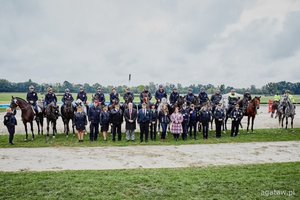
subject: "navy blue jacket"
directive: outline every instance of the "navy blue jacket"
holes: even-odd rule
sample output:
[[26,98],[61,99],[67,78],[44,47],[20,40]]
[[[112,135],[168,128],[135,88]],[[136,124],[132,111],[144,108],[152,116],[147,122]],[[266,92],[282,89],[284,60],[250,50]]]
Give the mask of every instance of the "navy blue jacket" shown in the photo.
[[199,100],[200,102],[198,103],[202,104],[208,101],[209,100],[208,96],[206,92],[200,92],[198,96],[199,96]]
[[97,92],[96,94],[95,92],[94,99],[100,100],[99,101],[101,104],[102,105],[106,104],[105,103],[105,96],[102,92],[100,93]]
[[188,104],[194,103],[193,102],[195,98],[194,94],[192,92],[191,94],[187,94],[185,97],[186,100]]
[[240,121],[243,117],[243,112],[239,109],[233,109],[231,113],[230,114],[232,121],[236,121],[234,122]]
[[183,116],[183,122],[185,123],[189,123],[190,117],[190,115],[188,109],[183,109],[182,108],[181,113]]
[[149,92],[142,91],[144,92],[140,93],[140,98],[141,104],[143,102],[143,98],[146,97],[148,97],[149,101],[152,99],[152,96],[150,92],[148,91]]
[[74,100],[72,95],[70,92],[69,94],[65,93],[62,98],[62,102],[65,104],[66,101],[70,101],[73,102],[73,100]]
[[206,110],[202,110],[201,112],[200,110],[200,117],[199,115],[200,121],[200,122],[205,123],[207,123],[211,121],[211,112]]
[[160,123],[164,123],[169,124],[171,120],[170,121],[170,116],[167,114],[166,116],[164,112],[160,111],[159,114],[159,121]]
[[13,127],[13,126],[17,125],[17,121],[15,117],[12,113],[8,113],[4,116],[4,120],[3,122],[5,126],[9,127]]
[[197,123],[198,119],[197,111],[195,110],[191,110],[190,109],[189,114],[190,123]]
[[110,118],[110,122],[114,125],[119,125],[123,123],[123,113],[121,109],[118,110],[118,111],[114,109],[112,110],[111,111]]
[[178,93],[173,92],[170,94],[170,98],[169,99],[171,104],[174,105],[177,101],[179,97],[179,93],[177,92]]
[[83,104],[86,104],[87,98],[86,92],[82,91],[83,92],[79,92],[77,95],[77,98],[75,99],[79,99],[83,102],[85,103]]
[[119,102],[119,94],[118,93],[114,94],[115,93],[110,93],[110,101],[111,105],[113,102],[113,100],[115,100]]
[[157,122],[158,116],[158,111],[154,109],[153,111],[151,108],[150,113],[150,121],[153,122]]
[[215,105],[217,105],[222,99],[222,95],[220,94],[215,94],[211,96],[211,102]]
[[224,109],[220,108],[216,108],[214,112],[214,118],[219,121],[223,121],[225,117],[225,113]]
[[109,125],[110,121],[110,113],[108,112],[101,112],[100,117],[100,125],[102,126]]
[[35,105],[37,100],[38,100],[38,98],[37,93],[33,91],[34,92],[28,92],[27,95],[26,100],[27,98],[27,102],[33,101],[33,104],[31,105]]
[[100,123],[100,120],[101,108],[97,106],[96,108],[94,105],[92,106],[88,109],[88,118],[91,123]]
[[124,101],[127,103],[130,98],[133,102],[134,98],[134,94],[131,92],[126,92],[123,97]]
[[77,130],[85,130],[85,126],[87,125],[87,118],[85,113],[83,112],[80,113],[76,112],[74,116],[74,123],[76,127]]
[[144,109],[140,109],[138,112],[138,114],[137,119],[138,123],[149,123],[150,121],[150,111],[148,110],[146,110],[146,114],[144,114]]
[[167,98],[167,95],[164,89],[161,93],[160,90],[157,90],[155,94],[155,98],[158,102],[159,99],[161,101],[162,98]]
[[49,103],[54,102],[56,105],[57,101],[57,98],[55,94],[54,93],[50,94],[48,92],[45,96],[45,101],[46,105],[51,104]]

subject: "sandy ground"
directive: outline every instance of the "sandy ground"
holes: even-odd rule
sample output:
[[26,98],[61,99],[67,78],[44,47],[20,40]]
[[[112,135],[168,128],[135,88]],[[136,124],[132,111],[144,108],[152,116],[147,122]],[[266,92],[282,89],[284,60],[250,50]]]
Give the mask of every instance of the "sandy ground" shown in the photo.
[[224,165],[236,165],[265,163],[300,162],[300,141],[290,141],[288,142],[273,142],[251,143],[227,144],[212,144],[192,145],[170,146],[142,146],[120,147],[75,148],[4,148],[0,149],[0,171],[49,171],[72,170],[94,170],[117,169],[152,168],[166,168],[189,167],[211,166]]
[[[270,117],[270,113],[268,113],[268,107],[265,105],[261,105],[260,110],[259,108],[259,113],[256,117],[255,122],[254,129],[263,128],[278,128],[278,119],[275,119]],[[16,128],[16,133],[19,133],[24,134],[25,132],[24,126],[21,120],[21,113],[19,110],[17,113],[18,126]],[[57,127],[58,133],[62,133],[63,131],[63,123],[61,118],[59,118],[57,122]],[[300,128],[300,114],[297,115],[295,115],[294,123],[294,127]],[[0,134],[7,134],[7,130],[1,121],[0,126]],[[247,124],[247,119],[245,116],[242,121],[243,127],[246,128]],[[37,126],[35,122],[34,123],[34,131],[37,135]],[[0,113],[0,118],[3,122],[3,117],[5,113]],[[124,133],[125,131],[125,123],[123,123],[122,130]],[[230,119],[227,124],[228,128],[230,128]],[[44,124],[46,124],[46,120],[44,120]],[[137,127],[137,131],[139,131],[138,125]],[[45,126],[44,129],[44,133],[46,129],[46,127]],[[28,123],[28,127],[30,126]]]

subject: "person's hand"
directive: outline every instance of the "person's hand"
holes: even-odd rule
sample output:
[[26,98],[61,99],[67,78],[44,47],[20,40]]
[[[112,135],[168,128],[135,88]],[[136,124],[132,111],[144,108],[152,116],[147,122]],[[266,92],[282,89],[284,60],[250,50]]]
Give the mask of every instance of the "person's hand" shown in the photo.
[[33,101],[30,101],[31,104],[33,104]]
[[129,120],[130,123],[134,122],[132,121],[134,120]]

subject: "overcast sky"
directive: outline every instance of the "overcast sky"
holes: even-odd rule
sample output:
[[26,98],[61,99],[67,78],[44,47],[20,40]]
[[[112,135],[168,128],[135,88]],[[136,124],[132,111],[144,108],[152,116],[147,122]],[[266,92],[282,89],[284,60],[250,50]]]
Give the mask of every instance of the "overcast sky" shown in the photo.
[[210,83],[216,85],[224,84],[236,87],[248,87],[253,84],[261,86],[269,82],[283,81],[300,82],[300,0],[294,0],[156,0],[34,0],[0,0],[0,77],[15,82],[31,80],[41,83],[49,83],[62,82],[66,80],[76,83],[94,83],[98,82],[103,85],[119,85],[128,84],[128,74],[132,73],[132,85],[145,84],[151,81],[158,83],[206,84]]

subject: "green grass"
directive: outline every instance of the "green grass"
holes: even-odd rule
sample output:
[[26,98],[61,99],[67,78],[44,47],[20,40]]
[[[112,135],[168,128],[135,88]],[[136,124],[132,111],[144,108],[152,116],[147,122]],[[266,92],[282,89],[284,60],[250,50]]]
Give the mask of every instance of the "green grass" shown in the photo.
[[[300,199],[300,162],[296,163],[266,164],[254,165],[236,166],[193,168],[165,169],[145,169],[123,170],[87,171],[38,172],[24,172],[8,173],[0,172],[0,198],[3,199],[173,199],[240,199]],[[263,196],[269,194],[265,191],[275,191],[273,190],[286,192],[286,195]]]
[[[10,146],[8,143],[8,135],[0,135],[0,148],[7,148],[14,147],[12,148],[23,147],[83,147],[112,146],[121,146],[144,145],[173,145],[196,144],[207,144],[226,143],[261,142],[284,141],[296,141],[300,140],[300,127],[293,130],[289,129],[288,130],[282,129],[259,129],[254,131],[254,133],[248,133],[244,130],[240,131],[240,135],[234,138],[230,138],[230,131],[227,131],[227,133],[222,133],[222,138],[219,139],[215,138],[215,131],[210,131],[208,140],[203,141],[201,133],[198,133],[198,140],[190,140],[184,141],[180,140],[176,142],[173,138],[173,134],[169,133],[165,142],[161,142],[158,135],[157,141],[150,141],[150,139],[148,143],[139,143],[139,133],[136,133],[136,142],[126,142],[125,137],[125,133],[122,133],[122,141],[112,142],[110,134],[109,135],[109,140],[105,142],[101,136],[99,141],[91,143],[89,141],[89,136],[85,134],[84,143],[78,143],[77,137],[71,134],[68,138],[63,134],[58,134],[54,140],[51,135],[48,143],[45,142],[45,136],[37,135],[36,136],[34,141],[24,141],[26,135],[22,134],[16,134],[14,140],[15,146]],[[28,138],[31,139],[31,133]]]

